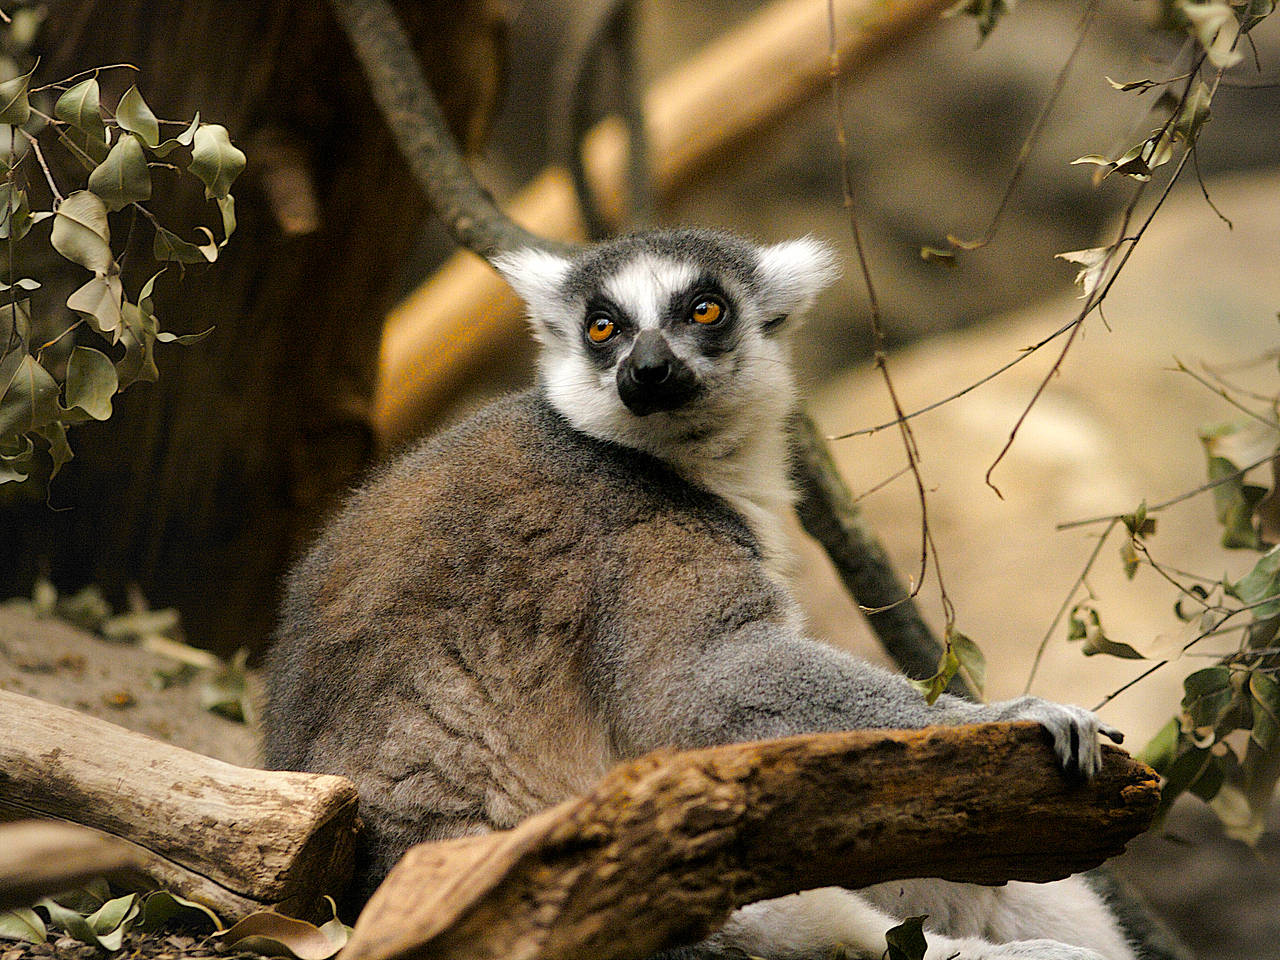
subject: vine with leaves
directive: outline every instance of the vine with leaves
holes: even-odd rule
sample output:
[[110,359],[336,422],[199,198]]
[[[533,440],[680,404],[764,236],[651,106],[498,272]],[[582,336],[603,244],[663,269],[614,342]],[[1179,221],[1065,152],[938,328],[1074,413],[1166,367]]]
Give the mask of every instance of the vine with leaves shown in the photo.
[[[136,85],[127,89],[111,112],[103,107],[98,79],[100,68],[42,86],[31,86],[34,68],[0,84],[0,144],[8,144],[0,164],[0,240],[6,281],[0,284],[0,482],[22,482],[32,475],[39,449],[48,454],[50,479],[73,457],[67,430],[85,421],[109,419],[114,396],[137,381],[156,381],[155,343],[192,344],[212,332],[182,335],[162,330],[154,305],[154,283],[169,265],[213,263],[236,229],[235,202],[230,189],[247,162],[222,125],[203,122],[197,114],[188,124],[158,120]],[[165,226],[146,204],[153,198],[153,171],[178,172],[184,170],[199,180],[219,215],[220,239],[210,227],[198,226],[195,240],[187,240]],[[125,210],[147,222],[155,232],[150,254],[160,268],[139,285],[125,270],[112,239],[112,224]],[[45,282],[21,265],[35,260],[30,245],[42,243],[90,275],[60,306],[38,300]],[[44,154],[54,142],[83,170],[84,180],[73,185],[57,183]],[[50,209],[32,210],[31,177],[42,177],[51,199]],[[60,333],[42,343],[35,342],[33,330],[62,327]],[[182,128],[175,136],[162,137],[162,125]],[[138,294],[130,298],[126,288],[136,285]]]

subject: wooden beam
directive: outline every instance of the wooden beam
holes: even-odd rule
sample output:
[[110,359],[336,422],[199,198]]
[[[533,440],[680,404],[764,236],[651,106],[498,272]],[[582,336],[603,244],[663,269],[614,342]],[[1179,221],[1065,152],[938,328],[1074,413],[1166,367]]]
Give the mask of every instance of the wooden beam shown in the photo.
[[[655,191],[659,198],[671,196],[705,168],[719,162],[823,92],[830,78],[826,0],[777,0],[743,25],[708,45],[652,87],[645,99],[645,117]],[[373,419],[383,439],[395,443],[421,428],[477,365],[501,350],[520,327],[520,305],[504,282],[475,256],[460,252],[391,312],[384,333]],[[880,54],[936,20],[952,0],[834,0],[841,71],[845,77],[865,68]],[[514,221],[539,236],[562,241],[582,241],[585,232],[567,173],[550,167],[515,196],[507,210]],[[611,118],[596,126],[585,139],[584,160],[587,176],[605,214],[621,222],[628,143],[620,121]]]
[[1087,783],[1071,782],[1058,770],[1042,729],[1032,724],[998,724],[904,732],[857,731],[650,756],[611,772],[587,795],[538,815],[513,830],[413,848],[390,873],[359,919],[341,960],[582,960],[638,960],[658,950],[704,937],[744,903],[834,884],[853,888],[923,875],[983,883],[1053,880],[1098,865],[1149,824],[1158,803],[1158,778],[1149,768],[1107,745],[1101,775]]
[[304,908],[321,893],[337,893],[350,875],[355,838],[356,790],[349,780],[334,776],[242,768],[187,751],[79,713],[16,694],[0,692],[0,819],[43,817],[86,825],[128,842],[143,872],[175,892],[206,904],[232,918],[280,902]]

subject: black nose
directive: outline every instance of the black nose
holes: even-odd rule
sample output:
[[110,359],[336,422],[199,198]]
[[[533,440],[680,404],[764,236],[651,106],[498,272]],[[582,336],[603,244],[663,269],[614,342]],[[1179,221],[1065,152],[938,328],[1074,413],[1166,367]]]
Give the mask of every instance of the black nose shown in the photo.
[[665,338],[653,331],[644,331],[637,338],[628,362],[631,368],[631,373],[637,383],[645,386],[660,384],[666,381],[671,375],[673,362],[677,360],[666,342]]
[[630,354],[618,365],[617,380],[619,396],[630,411],[637,416],[645,416],[653,412],[675,410],[689,402],[699,392],[696,374],[674,354],[661,332],[654,330],[644,330],[637,335]]

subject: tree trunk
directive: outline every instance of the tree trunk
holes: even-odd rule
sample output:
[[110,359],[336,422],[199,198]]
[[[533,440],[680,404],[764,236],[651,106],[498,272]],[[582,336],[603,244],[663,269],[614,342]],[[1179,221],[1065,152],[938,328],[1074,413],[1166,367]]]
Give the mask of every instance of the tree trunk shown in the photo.
[[[427,212],[418,187],[408,175],[327,4],[206,0],[53,0],[38,47],[42,58],[33,86],[103,64],[132,62],[141,72],[117,69],[101,75],[107,107],[135,80],[160,118],[222,122],[249,156],[249,166],[235,189],[239,229],[216,265],[169,271],[157,284],[157,314],[168,328],[187,333],[217,326],[211,338],[191,348],[159,347],[160,382],[135,385],[119,398],[110,421],[77,427],[70,436],[77,457],[52,483],[49,497],[0,487],[0,541],[6,545],[0,596],[26,592],[41,571],[65,589],[95,581],[118,600],[133,581],[153,606],[178,606],[190,639],[224,653],[241,646],[259,647],[271,629],[282,574],[315,523],[370,462],[374,445],[369,415],[383,316],[402,285],[402,272]],[[405,1],[398,8],[457,135],[474,144],[497,94],[499,24],[488,0]],[[162,222],[187,237],[196,223],[216,222],[217,212],[190,177],[155,171],[157,199],[150,205]],[[54,334],[71,321],[64,300],[86,278],[80,269],[60,260],[61,277],[36,293],[34,314],[53,317]],[[151,273],[151,227],[126,212],[113,217],[113,236],[131,235],[127,261],[138,285]],[[46,151],[61,184],[84,183],[59,145]],[[42,185],[37,176],[29,183],[37,206]]]

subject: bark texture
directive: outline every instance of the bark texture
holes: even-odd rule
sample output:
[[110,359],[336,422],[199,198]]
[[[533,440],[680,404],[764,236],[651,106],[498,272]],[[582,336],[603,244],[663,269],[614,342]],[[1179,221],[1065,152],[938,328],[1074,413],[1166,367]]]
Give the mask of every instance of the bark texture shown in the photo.
[[981,883],[1056,879],[1098,865],[1148,825],[1158,802],[1158,780],[1150,768],[1107,746],[1103,772],[1090,783],[1070,783],[1058,770],[1042,731],[1033,724],[1002,724],[905,732],[864,731],[807,736],[676,754],[656,754],[611,772],[586,796],[551,809],[510,831],[413,848],[390,874],[363,912],[342,960],[430,957],[434,960],[629,960],[705,936],[742,904],[826,885],[858,886],[924,875]]
[[71,711],[16,694],[0,693],[0,819],[52,818],[91,827],[123,840],[143,873],[177,893],[205,903],[232,919],[277,903],[306,911],[318,895],[338,891],[350,875],[355,839],[356,790],[344,777],[301,773],[261,771],[223,763]]

